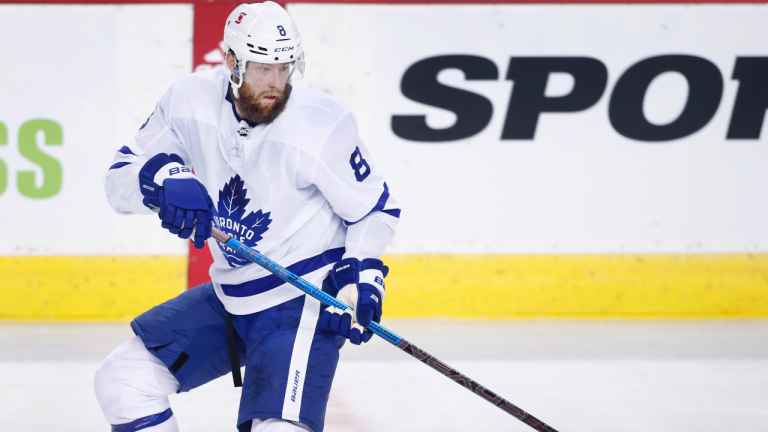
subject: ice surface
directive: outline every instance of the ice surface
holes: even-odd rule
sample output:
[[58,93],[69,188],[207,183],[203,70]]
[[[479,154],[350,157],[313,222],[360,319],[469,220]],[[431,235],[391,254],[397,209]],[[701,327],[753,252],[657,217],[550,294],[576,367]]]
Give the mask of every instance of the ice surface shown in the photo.
[[[388,320],[384,325],[562,432],[637,431],[768,431],[768,321],[504,321]],[[0,326],[0,430],[33,432],[108,431],[92,391],[93,372],[112,348],[133,336],[127,324],[4,324]],[[524,431],[533,430],[380,339],[361,347],[346,345],[328,405],[326,432],[455,431]],[[191,392],[170,397],[183,432],[234,432],[239,395],[228,375]]]

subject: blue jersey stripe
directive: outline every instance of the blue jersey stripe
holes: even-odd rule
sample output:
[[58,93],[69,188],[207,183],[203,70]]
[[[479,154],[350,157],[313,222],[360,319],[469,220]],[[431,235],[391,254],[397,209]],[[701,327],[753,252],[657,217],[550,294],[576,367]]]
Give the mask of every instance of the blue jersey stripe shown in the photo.
[[135,155],[130,149],[130,148],[126,146],[122,146],[118,151],[123,154],[128,155]]
[[382,212],[387,214],[396,218],[400,218],[401,210],[399,209],[393,209],[389,210],[382,210]]
[[354,225],[372,213],[377,211],[381,211],[399,219],[400,215],[400,209],[383,210],[388,200],[390,195],[386,182],[382,185],[384,186],[384,190],[378,201],[371,211],[370,211],[362,218],[354,222],[344,221],[345,225],[348,226]]
[[116,163],[109,168],[110,170],[114,169],[118,169],[122,167],[130,164],[130,162],[119,162],[117,163]]
[[[261,294],[285,283],[282,279],[275,275],[271,275],[261,278],[236,285],[222,284],[221,287],[224,294],[230,297],[246,297]],[[286,267],[290,272],[299,276],[303,276],[321,268],[329,264],[333,264],[340,261],[345,251],[344,247],[331,249],[317,255],[298,262]]]

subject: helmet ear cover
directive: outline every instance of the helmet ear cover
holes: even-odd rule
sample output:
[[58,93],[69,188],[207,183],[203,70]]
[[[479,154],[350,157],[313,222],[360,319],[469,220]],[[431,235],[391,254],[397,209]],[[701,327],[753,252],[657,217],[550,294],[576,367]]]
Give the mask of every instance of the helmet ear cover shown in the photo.
[[229,78],[230,84],[233,94],[236,99],[239,99],[239,90],[242,85],[244,81],[244,73],[241,73],[241,68],[244,72],[245,66],[240,58],[235,54],[234,50],[230,48],[227,53],[227,57],[226,61],[227,65],[227,68],[229,68],[229,62],[228,58],[231,53],[234,59],[234,74],[230,70]]
[[231,55],[234,59],[234,75],[239,79],[243,79],[243,73],[241,73],[241,70],[245,71],[245,66],[232,49],[230,48],[227,53],[227,65],[228,63],[228,56]]

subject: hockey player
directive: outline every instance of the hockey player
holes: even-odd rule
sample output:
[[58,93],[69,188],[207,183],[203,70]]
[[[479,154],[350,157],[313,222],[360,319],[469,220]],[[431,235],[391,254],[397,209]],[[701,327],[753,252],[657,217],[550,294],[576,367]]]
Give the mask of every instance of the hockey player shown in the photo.
[[[400,212],[359,137],[353,114],[327,94],[292,85],[305,72],[301,36],[287,12],[274,2],[238,6],[227,19],[223,36],[228,49],[226,68],[203,71],[176,79],[133,140],[119,150],[103,182],[111,205],[120,214],[158,214],[163,227],[202,248],[214,226],[264,254],[355,308],[353,315],[330,309],[211,239],[209,243],[215,260],[210,270],[211,280],[147,311],[130,323],[137,336],[114,350],[99,367],[94,381],[97,398],[113,431],[171,432],[179,430],[166,396],[196,388],[244,364],[246,368],[237,424],[238,431],[322,431],[326,406],[341,346],[346,338],[356,345],[369,340],[372,334],[362,327],[380,319],[387,269],[378,258],[393,237]],[[228,348],[238,351],[239,360],[230,358]]]

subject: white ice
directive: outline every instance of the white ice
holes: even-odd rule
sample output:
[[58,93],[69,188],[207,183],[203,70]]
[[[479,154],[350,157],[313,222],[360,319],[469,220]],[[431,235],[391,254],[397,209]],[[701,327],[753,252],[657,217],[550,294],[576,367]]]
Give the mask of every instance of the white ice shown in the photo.
[[[768,431],[768,321],[515,321],[491,322],[438,320],[384,320],[386,326],[561,432],[695,431],[700,432]],[[92,391],[93,373],[103,357],[115,346],[133,336],[127,324],[0,324],[0,431],[65,432],[109,431]],[[328,406],[325,431],[331,432],[440,431],[533,431],[529,427],[383,341],[376,340],[362,347],[348,345],[344,348]],[[184,432],[234,432],[239,395],[228,375],[194,391],[171,396],[172,407]]]

